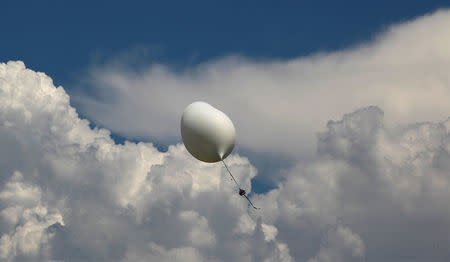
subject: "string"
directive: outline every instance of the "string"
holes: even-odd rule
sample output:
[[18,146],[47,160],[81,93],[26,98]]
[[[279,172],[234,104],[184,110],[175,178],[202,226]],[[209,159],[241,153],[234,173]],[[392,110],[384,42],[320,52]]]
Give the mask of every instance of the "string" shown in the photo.
[[225,167],[228,172],[232,178],[234,182],[235,182],[239,189],[240,189],[240,187],[236,180],[230,171],[228,167],[224,161],[222,160],[224,159],[221,160]]
[[[241,191],[242,189],[241,188],[227,166],[223,159],[221,160],[225,167],[228,172],[239,189]],[[251,201],[250,200],[245,193],[245,189],[244,192],[243,196],[247,199],[251,206],[255,209],[261,209],[256,207],[255,207]]]

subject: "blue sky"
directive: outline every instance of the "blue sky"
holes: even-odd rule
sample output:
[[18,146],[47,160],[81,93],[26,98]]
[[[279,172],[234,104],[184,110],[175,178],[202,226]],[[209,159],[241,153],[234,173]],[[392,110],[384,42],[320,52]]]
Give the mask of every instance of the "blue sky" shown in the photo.
[[78,79],[80,73],[91,63],[98,63],[134,48],[147,48],[146,62],[157,62],[179,67],[188,66],[231,54],[237,54],[257,59],[268,59],[272,58],[285,59],[307,55],[315,52],[336,50],[367,41],[390,24],[407,20],[449,5],[447,1],[258,1],[224,1],[220,3],[213,1],[34,1],[17,1],[7,0],[2,2],[0,30],[6,35],[0,43],[0,57],[3,61],[19,59],[25,61],[27,66],[48,73],[58,85],[63,85],[70,93],[71,84]]

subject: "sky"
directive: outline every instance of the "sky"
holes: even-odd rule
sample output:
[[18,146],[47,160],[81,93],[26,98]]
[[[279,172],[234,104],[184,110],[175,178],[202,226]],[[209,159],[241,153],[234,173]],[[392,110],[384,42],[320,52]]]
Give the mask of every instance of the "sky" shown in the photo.
[[[161,64],[175,71],[188,70],[199,65],[231,56],[239,56],[256,61],[282,61],[314,54],[342,50],[369,42],[391,25],[431,12],[449,5],[443,1],[384,1],[372,2],[350,1],[344,4],[333,1],[300,2],[296,1],[277,3],[266,1],[251,2],[231,1],[224,3],[212,3],[208,1],[182,2],[129,1],[125,4],[121,1],[78,1],[69,3],[57,1],[13,1],[7,0],[3,3],[0,29],[7,34],[7,41],[0,42],[0,57],[2,61],[17,60],[25,61],[28,67],[45,73],[51,76],[56,86],[62,85],[68,93],[73,96],[79,92],[93,96],[98,95],[94,88],[85,82],[93,68],[114,63],[125,64],[137,72],[147,65]],[[263,175],[254,179],[253,183],[257,192],[264,192],[273,187],[277,179],[271,179],[273,172],[278,177],[279,170],[294,163],[291,158],[238,146],[237,151],[247,155],[259,168]],[[152,141],[162,150],[166,150],[168,145],[179,141],[179,135],[168,140],[153,136],[152,132],[130,136],[91,116],[74,97],[71,102],[82,116],[91,120],[92,124],[109,128],[113,133],[113,138],[120,144],[126,139],[137,141]],[[320,127],[329,119],[321,119]],[[309,145],[308,152],[312,151],[315,145]]]
[[262,60],[269,59],[289,59],[317,52],[337,50],[367,41],[391,24],[401,22],[449,5],[444,1],[381,1],[373,2],[347,1],[343,3],[332,1],[284,1],[276,3],[272,1],[228,1],[221,3],[213,3],[209,1],[126,1],[73,1],[69,2],[53,1],[20,1],[4,0],[2,4],[0,29],[8,35],[0,44],[0,56],[3,61],[14,60],[26,60],[28,66],[51,75],[56,85],[62,85],[68,88],[91,63],[100,63],[136,48],[147,48],[146,63],[163,63],[175,67],[187,67],[209,60],[235,54]]
[[[314,4],[288,2],[276,5],[268,2],[191,3],[111,2],[5,1],[2,8],[0,28],[6,37],[0,43],[0,256],[3,261],[237,261],[449,261],[450,195],[450,77],[450,11],[446,3],[438,1],[407,1],[362,3],[352,0],[345,4],[321,1]],[[185,150],[179,135],[179,119],[185,106],[196,100],[208,101],[231,117],[237,129],[237,148],[226,160],[239,183],[251,192],[251,200],[262,209],[254,212],[238,194],[221,165],[200,163]]]

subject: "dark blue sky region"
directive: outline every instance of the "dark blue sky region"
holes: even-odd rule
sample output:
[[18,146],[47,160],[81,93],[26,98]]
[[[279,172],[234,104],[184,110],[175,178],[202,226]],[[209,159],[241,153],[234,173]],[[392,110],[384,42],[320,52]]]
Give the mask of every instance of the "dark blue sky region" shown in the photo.
[[28,67],[49,74],[57,85],[62,85],[70,92],[71,86],[90,64],[100,64],[117,55],[138,48],[145,49],[145,60],[149,63],[162,63],[177,67],[186,67],[216,58],[232,54],[237,54],[256,59],[286,59],[310,54],[316,52],[340,49],[368,40],[390,24],[428,13],[450,4],[445,1],[249,1],[133,1],[37,1],[3,0],[0,11],[0,29],[4,37],[0,42],[0,57],[3,62],[10,60],[23,60]]

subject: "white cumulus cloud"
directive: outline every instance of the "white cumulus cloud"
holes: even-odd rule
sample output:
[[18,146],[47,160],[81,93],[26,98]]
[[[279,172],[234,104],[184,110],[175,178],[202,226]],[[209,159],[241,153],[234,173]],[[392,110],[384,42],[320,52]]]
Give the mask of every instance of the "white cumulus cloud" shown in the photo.
[[[108,130],[102,129],[91,129],[87,120],[80,119],[75,110],[69,103],[69,97],[62,87],[54,87],[50,78],[44,74],[26,69],[22,62],[9,62],[0,66],[0,166],[0,255],[3,261],[148,261],[258,261],[255,246],[274,261],[292,261],[288,247],[269,230],[270,237],[261,232],[261,223],[257,223],[256,215],[248,212],[247,202],[236,194],[236,190],[221,165],[202,164],[189,155],[182,145],[170,145],[168,152],[159,152],[152,144],[127,142],[123,145],[115,145]],[[250,179],[256,175],[256,171],[244,156],[233,155],[227,161],[243,186],[250,190]]]
[[394,129],[385,127],[383,113],[378,107],[367,107],[345,115],[341,121],[330,121],[327,125],[327,130],[318,135],[318,152],[312,162],[299,164],[290,171],[285,182],[280,184],[279,188],[260,196],[263,221],[274,225],[278,230],[277,239],[283,239],[291,250],[291,255],[300,261],[305,261],[308,257],[313,261],[361,261],[365,259],[372,261],[396,261],[407,258],[411,261],[446,261],[450,254],[445,247],[449,246],[450,210],[448,200],[450,196],[450,153],[450,119],[437,123],[417,123]]

